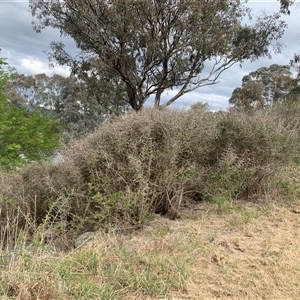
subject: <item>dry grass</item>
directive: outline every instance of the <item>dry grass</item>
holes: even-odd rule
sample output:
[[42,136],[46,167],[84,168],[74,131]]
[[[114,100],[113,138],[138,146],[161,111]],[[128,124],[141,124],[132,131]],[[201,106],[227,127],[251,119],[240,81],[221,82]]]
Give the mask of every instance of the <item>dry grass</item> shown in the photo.
[[0,290],[3,299],[196,299],[298,299],[300,284],[300,241],[299,237],[300,223],[300,202],[294,203],[292,207],[273,204],[243,203],[232,204],[220,210],[216,205],[202,203],[190,210],[184,210],[184,219],[173,221],[157,215],[148,226],[133,235],[102,234],[102,236],[67,254],[58,253],[50,255],[23,255],[21,259],[7,269],[2,269]]

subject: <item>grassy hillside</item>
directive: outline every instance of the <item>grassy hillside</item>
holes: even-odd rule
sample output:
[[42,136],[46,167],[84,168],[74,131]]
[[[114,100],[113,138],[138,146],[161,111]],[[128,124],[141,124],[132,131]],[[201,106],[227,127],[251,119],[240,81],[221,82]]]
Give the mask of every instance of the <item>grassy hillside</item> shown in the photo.
[[[239,112],[209,112],[199,104],[188,110],[148,110],[127,115],[106,123],[84,139],[72,141],[61,153],[63,159],[57,163],[34,163],[16,172],[0,172],[0,217],[1,267],[0,295],[9,299],[206,299],[214,298],[231,299],[280,298],[295,299],[300,273],[297,268],[290,268],[293,260],[297,266],[298,243],[296,238],[299,227],[298,203],[299,193],[299,139],[296,109],[278,108],[250,114]],[[90,240],[80,245],[77,240],[84,233]]]

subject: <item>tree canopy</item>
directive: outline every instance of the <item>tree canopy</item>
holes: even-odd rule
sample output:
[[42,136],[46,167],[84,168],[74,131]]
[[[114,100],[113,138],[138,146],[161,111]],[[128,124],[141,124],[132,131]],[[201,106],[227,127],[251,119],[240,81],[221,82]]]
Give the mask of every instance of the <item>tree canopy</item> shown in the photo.
[[233,107],[249,110],[250,109],[260,109],[283,101],[294,90],[300,79],[294,78],[289,65],[283,65],[273,64],[269,67],[262,67],[256,70],[243,77],[242,82],[242,87],[234,90],[230,99],[229,102]]
[[5,59],[0,58],[0,165],[5,168],[9,168],[12,166],[20,166],[31,161],[36,161],[41,159],[50,158],[56,148],[59,144],[58,126],[56,120],[47,115],[35,110],[29,112],[27,109],[18,107],[10,101],[8,96],[5,93],[5,89],[7,82],[12,74],[3,67],[6,65]]
[[280,11],[285,14],[290,14],[290,12],[289,7],[296,1],[294,0],[276,0],[280,2]]
[[[35,18],[34,29],[38,32],[47,27],[58,28],[62,35],[68,36],[74,39],[81,52],[75,57],[68,54],[61,42],[53,42],[50,57],[60,64],[68,64],[72,69],[73,73],[97,86],[99,95],[112,88],[116,90],[135,111],[141,109],[149,97],[153,94],[155,106],[162,107],[170,105],[181,96],[200,87],[217,83],[220,74],[234,64],[249,60],[253,61],[262,56],[270,56],[270,45],[275,45],[275,50],[280,51],[280,45],[274,42],[282,36],[286,25],[280,18],[280,12],[271,15],[261,14],[255,22],[247,22],[247,17],[251,19],[251,11],[238,0],[216,0],[212,1],[186,0],[150,0],[99,0],[95,1],[87,0],[54,0],[50,1],[30,0],[30,9]],[[162,96],[163,92],[176,88],[176,93],[163,103]],[[289,0],[281,0],[281,13],[288,13]],[[106,101],[108,97],[100,97],[99,102]],[[108,99],[113,103],[116,98]]]
[[14,73],[7,82],[6,88],[6,92],[10,99],[15,105],[28,107],[43,110],[56,117],[59,124],[62,125],[61,131],[63,136],[68,139],[71,137],[77,137],[94,129],[100,122],[104,114],[110,112],[115,114],[120,113],[126,105],[120,101],[115,103],[115,105],[110,107],[107,102],[105,107],[99,105],[97,97],[101,97],[97,92],[94,85],[88,85],[83,81],[74,76],[64,77],[60,75],[56,74],[49,76],[45,74],[27,75]]

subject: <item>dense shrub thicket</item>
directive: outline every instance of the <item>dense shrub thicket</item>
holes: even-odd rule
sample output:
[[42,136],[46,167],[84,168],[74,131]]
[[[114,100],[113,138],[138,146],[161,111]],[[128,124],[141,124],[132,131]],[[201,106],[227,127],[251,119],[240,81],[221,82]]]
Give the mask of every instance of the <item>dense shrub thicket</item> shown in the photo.
[[43,229],[52,228],[51,235],[57,235],[68,230],[78,233],[103,227],[136,228],[142,226],[153,213],[165,214],[173,218],[180,217],[181,208],[193,201],[205,201],[222,202],[240,198],[249,199],[261,191],[270,176],[274,176],[282,164],[294,157],[298,138],[288,126],[279,120],[278,113],[264,112],[257,112],[250,116],[240,112],[211,112],[199,105],[188,110],[152,109],[126,115],[100,126],[96,131],[85,138],[73,141],[61,154],[63,159],[57,163],[34,163],[15,173],[0,172],[1,232],[2,239],[7,238],[22,228]]

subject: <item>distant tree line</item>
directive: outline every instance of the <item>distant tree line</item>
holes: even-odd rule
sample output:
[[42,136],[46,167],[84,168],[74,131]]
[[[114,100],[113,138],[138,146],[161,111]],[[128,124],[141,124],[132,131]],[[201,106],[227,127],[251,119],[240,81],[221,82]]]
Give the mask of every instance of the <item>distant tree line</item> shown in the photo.
[[[19,107],[25,107],[30,110],[38,109],[55,117],[61,126],[61,133],[67,140],[73,137],[78,137],[92,131],[103,119],[105,115],[110,114],[118,115],[126,109],[126,103],[119,97],[114,101],[114,105],[110,104],[110,97],[118,97],[112,94],[116,91],[112,88],[106,95],[100,94],[94,85],[88,85],[82,80],[73,75],[66,77],[56,74],[49,76],[45,74],[29,75],[14,73],[7,82],[6,88],[6,92],[12,103]],[[105,98],[98,103],[100,97]]]

